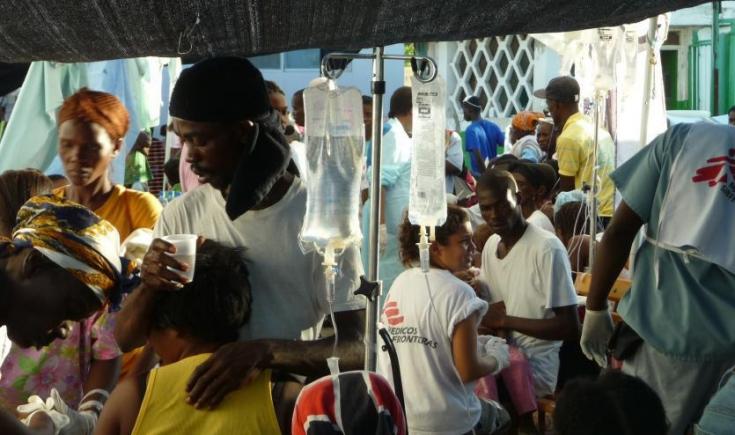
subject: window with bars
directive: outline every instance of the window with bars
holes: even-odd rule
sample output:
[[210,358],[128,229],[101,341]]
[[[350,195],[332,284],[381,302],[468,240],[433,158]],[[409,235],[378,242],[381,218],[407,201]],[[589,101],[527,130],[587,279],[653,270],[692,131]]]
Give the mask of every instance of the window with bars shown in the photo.
[[452,99],[451,104],[458,117],[462,118],[461,102],[467,95],[475,95],[479,97],[484,106],[483,117],[504,118],[511,117],[517,112],[530,109],[533,89],[533,39],[526,35],[510,35],[506,36],[467,40],[457,43],[457,48],[451,60],[450,69],[456,84],[451,93]]

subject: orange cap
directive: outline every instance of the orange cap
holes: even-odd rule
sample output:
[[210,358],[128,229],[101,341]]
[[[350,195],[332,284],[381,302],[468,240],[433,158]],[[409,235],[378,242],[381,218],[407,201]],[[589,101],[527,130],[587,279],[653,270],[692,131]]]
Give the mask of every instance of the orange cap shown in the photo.
[[512,126],[518,130],[523,131],[532,131],[535,129],[536,125],[539,120],[544,118],[544,114],[537,112],[523,111],[516,114],[512,119]]

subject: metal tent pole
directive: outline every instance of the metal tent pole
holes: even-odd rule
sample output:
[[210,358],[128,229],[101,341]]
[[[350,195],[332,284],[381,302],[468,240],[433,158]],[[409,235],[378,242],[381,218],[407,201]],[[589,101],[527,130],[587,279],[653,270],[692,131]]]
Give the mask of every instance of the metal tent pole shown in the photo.
[[599,137],[600,121],[601,105],[605,100],[603,91],[598,89],[595,93],[595,99],[594,142],[592,158],[593,167],[592,169],[590,201],[589,217],[590,227],[590,236],[589,257],[590,273],[592,273],[592,265],[594,264],[595,252],[595,244],[597,233],[597,219],[598,215],[597,204],[597,193],[599,189],[599,184],[597,179],[598,175],[598,163],[597,158],[599,150]]
[[712,44],[712,76],[711,109],[711,117],[720,114],[719,103],[719,70],[718,66],[719,44],[720,11],[721,5],[719,0],[712,1],[712,34],[711,38]]
[[385,93],[384,68],[384,47],[376,47],[373,51],[374,55],[373,64],[373,74],[371,89],[373,97],[372,120],[372,178],[371,182],[368,262],[368,280],[378,283],[378,291],[374,298],[368,298],[366,315],[365,336],[366,349],[365,356],[365,369],[369,371],[375,371],[377,352],[377,322],[379,313],[380,297],[382,290],[382,282],[378,282],[379,270],[379,232],[381,205],[380,189],[383,121],[382,115],[383,111],[383,97]]

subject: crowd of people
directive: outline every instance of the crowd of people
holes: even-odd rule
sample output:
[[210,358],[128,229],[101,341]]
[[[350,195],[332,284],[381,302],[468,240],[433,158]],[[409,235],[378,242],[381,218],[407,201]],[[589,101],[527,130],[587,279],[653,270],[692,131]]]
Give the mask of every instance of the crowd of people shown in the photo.
[[[152,174],[146,159],[152,136],[142,131],[127,157],[125,185],[112,184],[109,165],[122,152],[129,125],[127,110],[114,95],[82,89],[67,99],[58,113],[59,151],[66,177],[54,181],[34,169],[0,174],[0,323],[8,337],[0,336],[0,434],[292,433],[297,434],[535,434],[546,425],[538,411],[542,401],[556,401],[551,427],[558,435],[726,433],[731,426],[735,383],[728,375],[735,364],[735,323],[728,320],[735,307],[735,264],[728,245],[735,234],[729,224],[735,179],[731,169],[734,129],[700,124],[673,127],[615,171],[613,137],[579,111],[580,87],[572,77],[557,77],[533,95],[546,101],[547,113],[521,112],[513,117],[508,133],[482,116],[484,103],[472,95],[461,101],[468,127],[463,133],[445,130],[447,221],[436,229],[426,265],[421,262],[419,228],[407,220],[411,168],[413,107],[411,89],[403,86],[390,95],[388,119],[383,130],[380,192],[370,192],[371,98],[363,98],[366,140],[362,200],[366,208],[372,195],[381,197],[380,233],[381,323],[394,343],[395,356],[380,351],[376,373],[364,372],[365,298],[356,294],[364,268],[366,245],[349,247],[340,255],[333,300],[328,300],[321,256],[298,246],[307,200],[303,89],[292,96],[290,114],[285,92],[245,59],[217,56],[183,70],[171,95],[167,133],[175,135],[180,144],[164,168],[171,187],[187,193],[163,204],[144,190]],[[120,258],[121,243],[141,230],[154,238],[141,261]],[[167,235],[198,235],[195,262],[181,258]],[[632,286],[617,308],[608,304],[608,293],[620,276],[632,279]],[[578,296],[574,279],[593,267],[589,296]],[[634,239],[645,224],[645,236],[634,250]],[[330,356],[339,357],[339,369],[326,363]],[[593,241],[590,225],[603,236]],[[193,280],[181,274],[194,266]],[[614,208],[616,187],[623,200]],[[613,308],[623,320],[613,325]],[[322,325],[333,310],[333,325]],[[365,235],[369,213],[362,212]]]

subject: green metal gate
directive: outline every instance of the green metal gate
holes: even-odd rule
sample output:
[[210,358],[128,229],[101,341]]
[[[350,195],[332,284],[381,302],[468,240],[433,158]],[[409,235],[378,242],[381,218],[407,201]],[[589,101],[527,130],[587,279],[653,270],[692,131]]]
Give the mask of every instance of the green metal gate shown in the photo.
[[692,44],[689,48],[688,58],[689,68],[689,94],[688,103],[690,108],[701,110],[710,110],[713,116],[723,114],[735,104],[735,34],[731,33],[735,26],[735,20],[729,19],[720,21],[720,31],[718,39],[718,53],[717,64],[719,71],[719,78],[718,107],[713,107],[713,102],[711,97],[712,87],[712,41],[700,38],[695,30]]

